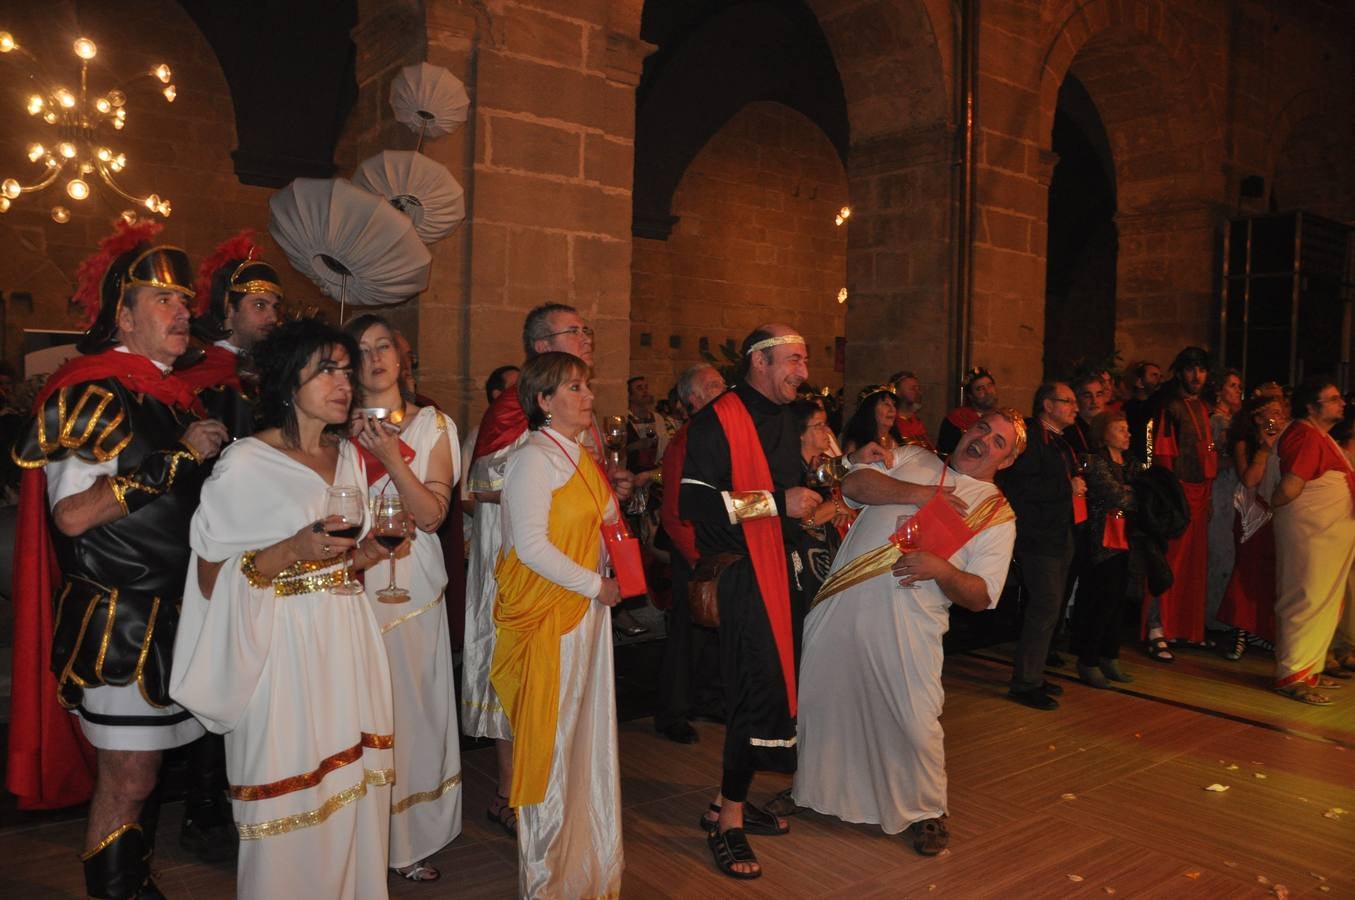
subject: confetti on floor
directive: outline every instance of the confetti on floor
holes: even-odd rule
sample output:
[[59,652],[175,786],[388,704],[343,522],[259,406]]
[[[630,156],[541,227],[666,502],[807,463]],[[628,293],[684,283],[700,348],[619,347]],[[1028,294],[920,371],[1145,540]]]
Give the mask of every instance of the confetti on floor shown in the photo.
[[1079,883],[1084,881],[1084,877],[1076,874],[1069,874],[1066,876],[1069,881]]
[[1067,801],[1076,800],[1078,796],[1074,793],[1065,793],[1061,795],[1061,799]]
[[1263,773],[1257,772],[1253,774],[1254,778],[1258,780],[1265,780],[1269,777]]
[[1228,771],[1237,771],[1240,767],[1236,764],[1230,764],[1226,766]]
[[1214,783],[1204,788],[1205,791],[1220,793],[1228,791],[1230,786]]
[[1202,874],[1200,870],[1195,870],[1189,872],[1183,873],[1185,877],[1192,880],[1199,880]]

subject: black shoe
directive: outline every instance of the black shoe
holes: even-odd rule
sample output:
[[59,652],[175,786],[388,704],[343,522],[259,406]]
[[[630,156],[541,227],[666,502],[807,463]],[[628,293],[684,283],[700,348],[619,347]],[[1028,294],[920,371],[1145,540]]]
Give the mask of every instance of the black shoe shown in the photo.
[[655,727],[657,733],[671,741],[681,744],[693,744],[699,742],[699,734],[689,723],[683,720],[679,720],[664,728]]
[[710,723],[720,725],[725,725],[726,721],[725,717],[718,713],[709,711],[703,712],[697,711],[690,717],[692,721]]
[[1064,689],[1060,684],[1047,680],[1042,683],[1041,688],[1044,692],[1053,697],[1062,696]]
[[1057,653],[1052,651],[1047,655],[1046,665],[1049,667],[1062,667],[1064,664],[1064,659]]
[[1008,698],[1031,708],[1048,711],[1058,709],[1059,703],[1052,698],[1044,688],[1040,687],[1033,690],[1023,691],[1009,691]]

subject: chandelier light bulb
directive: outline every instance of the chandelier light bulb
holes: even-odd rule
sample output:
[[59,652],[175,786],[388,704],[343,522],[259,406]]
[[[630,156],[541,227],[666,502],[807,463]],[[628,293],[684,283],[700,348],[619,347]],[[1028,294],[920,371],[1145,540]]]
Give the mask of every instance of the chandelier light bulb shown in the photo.
[[119,118],[113,120],[113,127],[117,130],[122,130],[125,126],[125,119]]
[[45,155],[46,151],[42,144],[35,143],[28,146],[28,157],[31,162],[36,162]]
[[52,220],[59,224],[65,224],[70,221],[71,215],[70,210],[63,206],[56,206],[52,208],[51,214]]
[[96,152],[96,158],[102,162],[109,162],[113,158],[111,152],[105,147],[99,147]]
[[115,113],[115,117],[120,120],[125,120],[127,116],[126,108],[119,107]]
[[89,197],[90,189],[87,183],[80,178],[70,179],[66,186],[66,193],[74,200],[81,201]]
[[37,115],[43,110],[45,103],[44,99],[39,95],[34,94],[29,96],[27,100],[27,110],[30,115]]
[[137,218],[137,214],[135,210],[131,209],[125,209],[120,214],[120,218],[129,224],[134,223]]
[[79,164],[79,169],[82,174],[91,174],[95,171],[95,167],[91,162],[84,160]]
[[846,287],[840,289],[837,295],[837,302],[840,304],[845,303],[848,298],[848,291]]
[[838,214],[843,220],[847,219],[851,216],[852,212],[851,208],[848,206],[843,206],[840,210]]
[[0,183],[0,194],[11,200],[16,199],[20,194],[22,189],[20,184],[15,178],[8,178]]
[[176,99],[177,93],[175,85],[171,84],[164,88],[162,92],[167,101],[172,103]]
[[151,74],[163,83],[168,84],[172,76],[171,69],[166,64],[161,63],[152,70]]
[[73,45],[73,50],[76,55],[83,60],[87,61],[93,59],[97,53],[97,47],[93,41],[85,37],[81,37],[76,40]]
[[76,156],[77,150],[74,144],[69,142],[62,142],[58,147],[58,152],[64,157],[68,159],[74,158]]
[[46,158],[46,164],[47,168],[52,169],[59,167],[61,164],[56,157],[49,153]]
[[6,197],[0,196],[0,213],[8,212],[12,202]]
[[152,194],[143,200],[143,204],[148,210],[155,211],[160,203],[160,199],[157,194]]
[[126,93],[118,89],[113,89],[108,92],[107,97],[110,103],[114,107],[122,107],[126,101]]
[[103,114],[107,114],[111,112],[112,108],[111,102],[105,97],[100,97],[95,102],[95,107],[97,111]]
[[0,31],[0,53],[7,53],[13,51],[18,46],[13,37],[9,32]]
[[171,214],[171,209],[172,209],[170,201],[164,199],[157,207],[157,212],[162,216],[168,218]]
[[120,153],[110,161],[110,168],[115,172],[121,172],[126,164],[126,159],[125,155]]
[[64,88],[59,88],[54,95],[55,98],[62,107],[69,109],[75,107],[76,100],[73,94],[68,90]]
[[49,109],[43,116],[44,121],[48,124],[55,124],[58,118],[55,112]]

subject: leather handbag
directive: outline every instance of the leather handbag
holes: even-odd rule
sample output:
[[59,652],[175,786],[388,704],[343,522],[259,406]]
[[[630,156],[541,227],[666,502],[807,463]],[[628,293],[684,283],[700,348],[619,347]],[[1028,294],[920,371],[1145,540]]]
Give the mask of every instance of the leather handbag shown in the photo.
[[720,623],[718,599],[718,585],[720,577],[729,566],[745,557],[731,553],[721,553],[708,557],[703,557],[694,568],[688,583],[688,600],[691,624],[708,628],[718,628]]

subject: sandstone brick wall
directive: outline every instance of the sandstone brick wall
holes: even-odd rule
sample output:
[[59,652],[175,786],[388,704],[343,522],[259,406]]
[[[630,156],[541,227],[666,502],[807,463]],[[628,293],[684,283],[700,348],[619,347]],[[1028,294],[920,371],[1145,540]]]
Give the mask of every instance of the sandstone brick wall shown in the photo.
[[834,225],[834,215],[848,200],[843,166],[826,136],[803,115],[775,102],[759,102],[744,107],[708,142],[689,167],[674,196],[673,213],[680,219],[667,241],[635,238],[632,260],[632,305],[630,373],[647,376],[654,391],[665,393],[684,369],[702,360],[702,340],[719,365],[727,361],[721,345],[738,345],[750,330],[767,321],[786,321],[804,333],[810,349],[810,380],[817,385],[841,386],[842,375],[833,371],[834,339],[843,333],[845,307],[835,299],[845,283],[847,228]]

